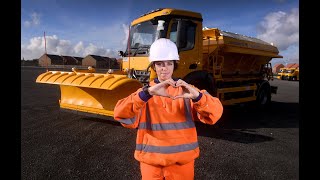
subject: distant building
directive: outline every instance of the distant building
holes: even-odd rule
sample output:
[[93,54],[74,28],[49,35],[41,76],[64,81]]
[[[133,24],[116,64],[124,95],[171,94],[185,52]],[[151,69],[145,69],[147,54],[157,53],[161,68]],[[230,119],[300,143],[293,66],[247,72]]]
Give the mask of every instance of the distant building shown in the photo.
[[25,59],[21,60],[21,66],[38,66],[39,62],[38,64],[38,59],[28,60],[23,60]]
[[76,59],[77,66],[78,65],[82,65],[82,63],[83,57],[72,57]]
[[77,61],[76,59],[70,56],[61,56],[63,59],[63,64],[66,65],[76,65]]
[[44,66],[57,65],[63,65],[64,63],[63,57],[59,55],[47,54],[43,54],[39,59],[39,66],[43,66],[46,67]]
[[85,67],[91,66],[97,68],[114,69],[118,69],[120,68],[120,64],[118,62],[116,58],[111,58],[102,56],[94,55],[87,55],[85,58],[72,56],[59,55],[49,54],[43,54],[39,59],[39,66],[46,67],[46,66],[63,65],[68,65],[87,66]]
[[299,66],[299,64],[297,63],[290,63],[285,66],[287,68],[298,68]]
[[80,57],[66,56],[61,55],[47,54],[43,54],[39,59],[39,66],[43,66],[60,65],[81,65],[82,63],[82,59],[84,58]]
[[118,69],[119,67],[119,65],[116,59],[117,58],[112,58],[96,55],[87,55],[82,61],[82,66],[91,66],[97,68],[115,69]]
[[111,60],[111,69],[120,69],[120,64],[116,58],[110,58]]
[[282,64],[280,62],[279,64],[275,64],[272,69],[272,72],[275,74],[279,72],[280,68],[286,67]]

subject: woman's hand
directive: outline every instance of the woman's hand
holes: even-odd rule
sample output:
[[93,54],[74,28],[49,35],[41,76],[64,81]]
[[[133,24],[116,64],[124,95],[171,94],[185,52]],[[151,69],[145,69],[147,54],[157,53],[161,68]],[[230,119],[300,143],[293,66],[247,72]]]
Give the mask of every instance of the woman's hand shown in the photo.
[[[155,85],[148,88],[149,94],[151,95],[155,95],[172,98],[172,99],[185,98],[194,99],[198,97],[199,95],[199,91],[191,85],[180,79],[177,81],[172,80],[174,79],[169,79]],[[176,87],[182,87],[183,91],[182,94],[175,96],[170,95],[167,91],[167,89],[169,86]]]
[[175,83],[176,83],[173,79],[170,79],[166,80],[155,85],[148,88],[149,94],[152,95],[156,95],[165,97],[174,98],[174,97],[168,94],[167,89],[170,85],[171,86],[175,87]]
[[180,98],[184,98],[195,99],[199,96],[199,91],[191,85],[180,79],[176,82],[175,87],[182,87],[183,91],[184,92],[180,95],[174,97],[174,99]]

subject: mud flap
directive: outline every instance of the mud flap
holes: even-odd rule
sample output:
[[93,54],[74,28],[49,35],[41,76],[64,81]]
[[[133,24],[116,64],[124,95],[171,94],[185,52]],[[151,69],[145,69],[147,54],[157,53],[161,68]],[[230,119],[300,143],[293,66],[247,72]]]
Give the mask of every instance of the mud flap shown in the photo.
[[271,86],[271,94],[277,94],[277,91],[278,87],[276,86]]

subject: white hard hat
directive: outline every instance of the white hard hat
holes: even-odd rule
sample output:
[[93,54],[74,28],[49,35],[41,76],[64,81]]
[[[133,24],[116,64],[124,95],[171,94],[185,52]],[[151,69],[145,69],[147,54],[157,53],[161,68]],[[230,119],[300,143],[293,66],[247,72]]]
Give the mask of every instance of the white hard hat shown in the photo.
[[161,39],[158,39],[151,45],[150,50],[149,60],[150,62],[157,61],[177,60],[179,60],[179,56],[178,51],[176,44],[169,39],[163,38],[159,38]]

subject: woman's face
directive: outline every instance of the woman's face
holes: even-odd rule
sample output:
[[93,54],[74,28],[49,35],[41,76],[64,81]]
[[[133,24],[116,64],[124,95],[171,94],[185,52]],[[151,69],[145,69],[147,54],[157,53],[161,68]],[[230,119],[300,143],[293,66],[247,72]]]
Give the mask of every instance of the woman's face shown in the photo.
[[154,62],[155,71],[156,71],[158,78],[160,82],[163,81],[168,80],[166,79],[171,79],[172,77],[173,72],[174,68],[174,63],[171,59],[170,61],[158,61]]

